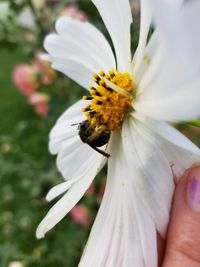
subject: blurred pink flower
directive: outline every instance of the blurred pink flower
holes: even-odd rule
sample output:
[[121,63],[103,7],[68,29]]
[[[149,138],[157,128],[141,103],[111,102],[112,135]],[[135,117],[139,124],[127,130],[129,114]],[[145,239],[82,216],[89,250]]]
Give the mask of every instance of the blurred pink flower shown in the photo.
[[16,86],[19,90],[19,91],[25,95],[29,96],[31,94],[35,91],[38,85],[37,78],[38,74],[37,70],[33,67],[27,64],[20,64],[15,67],[12,74],[12,78]]
[[33,94],[29,96],[29,103],[33,105],[35,109],[36,113],[42,117],[46,117],[48,115],[49,109],[49,96],[47,94],[43,93],[33,93]]
[[86,14],[86,13],[78,9],[78,7],[74,4],[69,4],[69,6],[68,4],[62,12],[61,12],[60,16],[68,16],[77,20],[82,21],[87,21],[88,19],[88,18]]
[[35,109],[36,113],[42,117],[46,117],[48,115],[49,111],[49,107],[48,103],[44,102],[40,102],[35,105]]
[[41,59],[42,52],[38,51],[35,56],[35,59],[32,64],[35,69],[39,72],[41,77],[40,76],[41,81],[40,82],[45,85],[50,85],[54,79],[56,75],[56,71],[51,67],[50,63]]
[[83,226],[89,226],[91,221],[90,214],[89,215],[89,211],[83,204],[79,204],[75,206],[70,212],[70,214],[71,216],[74,221],[74,222],[78,223]]
[[76,19],[80,21],[87,21],[88,19],[88,18],[85,12],[79,10],[75,16],[73,17]]
[[92,183],[86,192],[86,195],[91,196],[95,194],[95,188],[94,183]]

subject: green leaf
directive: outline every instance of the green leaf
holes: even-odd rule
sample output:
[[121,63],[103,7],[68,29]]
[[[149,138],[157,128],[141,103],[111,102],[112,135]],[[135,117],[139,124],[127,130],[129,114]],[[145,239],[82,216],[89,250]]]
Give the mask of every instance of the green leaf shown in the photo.
[[198,120],[194,120],[186,122],[187,124],[192,126],[199,127],[200,127],[200,120],[196,119]]

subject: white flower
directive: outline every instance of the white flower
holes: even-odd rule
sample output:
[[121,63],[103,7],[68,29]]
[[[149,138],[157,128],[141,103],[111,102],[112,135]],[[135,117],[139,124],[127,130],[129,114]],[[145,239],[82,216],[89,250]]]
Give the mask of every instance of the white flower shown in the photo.
[[19,15],[18,18],[18,23],[22,26],[29,29],[34,29],[36,28],[35,19],[31,10],[27,7],[26,9],[25,7]]
[[[17,20],[18,24],[26,28],[33,29],[35,28],[35,22],[34,17],[30,9],[30,8],[26,7],[28,8],[23,9],[21,13],[18,15]],[[0,18],[5,18],[9,16],[12,12],[12,11],[8,2],[2,2],[4,3],[0,3]]]
[[[111,36],[115,48],[116,60],[108,43],[102,34],[88,22],[84,23],[67,18],[60,18],[56,25],[57,34],[52,34],[45,40],[45,47],[49,54],[46,58],[52,62],[52,66],[65,74],[87,89],[92,85],[94,88],[90,90],[93,100],[81,100],[63,113],[50,133],[50,152],[57,155],[57,166],[66,181],[52,189],[47,196],[47,200],[51,200],[63,193],[66,193],[53,207],[46,216],[37,229],[37,237],[41,238],[64,217],[79,200],[87,189],[96,175],[105,163],[107,158],[94,150],[89,145],[82,142],[78,133],[77,126],[71,125],[87,121],[86,128],[90,126],[92,130],[88,135],[94,139],[99,130],[105,139],[105,134],[111,132],[110,141],[100,149],[112,155],[108,160],[108,178],[104,197],[87,245],[81,260],[79,267],[129,267],[133,266],[142,267],[157,267],[157,251],[156,230],[165,238],[166,228],[168,223],[172,197],[174,190],[174,177],[178,177],[192,164],[200,160],[200,150],[192,143],[169,124],[163,121],[170,121],[185,120],[198,117],[200,113],[199,99],[200,95],[199,62],[200,53],[196,50],[196,57],[192,58],[194,52],[190,50],[190,39],[199,46],[198,31],[192,33],[193,29],[198,28],[199,14],[199,3],[192,5],[186,4],[180,8],[180,1],[154,0],[141,2],[141,24],[139,44],[132,61],[130,46],[130,26],[132,22],[132,18],[128,0],[93,0]],[[155,30],[151,38],[147,41],[152,15],[155,20]],[[186,28],[185,18],[189,15],[190,28]],[[95,72],[96,83],[91,79]],[[187,43],[182,44],[183,40]]]

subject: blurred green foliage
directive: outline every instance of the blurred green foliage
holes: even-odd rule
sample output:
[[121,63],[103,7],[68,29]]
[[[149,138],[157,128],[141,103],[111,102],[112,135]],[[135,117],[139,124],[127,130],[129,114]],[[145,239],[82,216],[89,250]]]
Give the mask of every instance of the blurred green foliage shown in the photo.
[[[17,92],[11,81],[11,73],[13,65],[24,57],[23,53],[19,50],[5,51],[0,51],[0,69],[5,70],[1,72],[0,81],[1,86],[0,109],[0,119],[1,123],[0,127],[0,193],[1,197],[0,208],[0,267],[7,267],[9,261],[19,260],[23,262],[25,266],[75,266],[79,257],[88,233],[88,229],[84,229],[78,225],[74,224],[69,218],[60,223],[56,230],[51,232],[44,240],[38,241],[35,237],[35,230],[38,224],[47,211],[50,205],[46,203],[44,198],[46,193],[53,185],[62,181],[62,180],[55,167],[55,159],[49,155],[47,146],[48,144],[48,132],[55,121],[58,114],[67,106],[70,101],[66,97],[65,106],[63,101],[58,98],[52,106],[51,114],[44,120],[38,118],[27,103],[24,97]],[[59,107],[58,112],[53,111]]]
[[[32,59],[33,55],[37,49],[42,49],[42,42],[48,29],[42,30],[37,26],[36,31],[24,29],[16,23],[16,14],[19,14],[28,1],[8,1],[11,5],[9,15],[3,18],[0,24],[0,82],[1,86],[0,105],[0,192],[1,199],[0,204],[0,267],[8,267],[10,262],[15,261],[21,261],[25,267],[53,267],[57,266],[62,267],[73,267],[77,265],[89,233],[90,228],[81,226],[74,222],[70,217],[66,218],[42,240],[37,240],[35,236],[35,231],[39,223],[52,205],[45,202],[45,196],[49,189],[56,184],[62,182],[62,178],[56,169],[55,158],[50,155],[48,151],[48,135],[51,128],[61,113],[71,104],[81,97],[81,89],[74,83],[60,74],[57,80],[48,88],[51,97],[50,112],[45,119],[39,118],[28,103],[26,97],[20,94],[12,82],[12,71],[15,65],[24,62],[29,63]],[[92,219],[94,218],[99,205],[100,197],[87,196],[81,201],[89,207]],[[82,1],[79,6],[90,15],[91,13],[91,20],[97,20],[102,28],[102,25],[96,11],[89,1]],[[53,18],[49,23],[49,30],[53,25]],[[29,33],[32,38],[26,38]],[[56,13],[51,16],[56,18]],[[61,4],[64,6],[64,0]],[[41,88],[44,91],[48,89]]]
[[[36,115],[24,96],[19,93],[13,84],[11,78],[13,67],[22,62],[30,63],[36,50],[42,48],[42,43],[46,34],[52,30],[56,17],[65,5],[73,2],[88,15],[90,21],[94,23],[103,31],[110,41],[108,34],[97,11],[90,0],[62,1],[56,6],[54,1],[47,1],[46,12],[37,12],[29,0],[11,0],[9,1],[0,1],[10,3],[10,8],[8,14],[0,17],[0,110],[0,194],[1,198],[0,205],[0,267],[8,267],[10,261],[21,261],[24,267],[76,267],[89,233],[89,228],[81,226],[73,222],[69,215],[41,240],[36,240],[35,233],[37,226],[52,204],[48,204],[45,200],[45,195],[53,185],[60,183],[62,179],[56,168],[55,158],[48,153],[48,135],[51,128],[61,113],[70,105],[82,96],[81,88],[59,73],[53,84],[48,88],[40,88],[43,92],[47,92],[51,95],[50,112],[44,120]],[[36,29],[26,29],[17,23],[17,17],[27,5],[31,8],[32,12],[35,17]],[[100,197],[87,196],[81,201],[86,204],[90,211],[93,221],[100,202]],[[137,16],[133,25],[134,37],[132,46],[135,50],[138,37],[139,21]],[[95,186],[98,192],[101,188],[103,174],[96,181]],[[199,133],[194,139],[199,142]],[[50,13],[49,20],[45,19]]]

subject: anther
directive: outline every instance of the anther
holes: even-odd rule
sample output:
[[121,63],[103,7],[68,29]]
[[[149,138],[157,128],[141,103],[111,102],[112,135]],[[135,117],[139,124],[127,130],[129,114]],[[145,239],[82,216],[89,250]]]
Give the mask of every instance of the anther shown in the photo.
[[115,91],[111,88],[109,87],[106,87],[107,91],[111,92]]
[[106,85],[104,81],[102,80],[100,80],[99,85],[101,86],[105,86]]
[[94,74],[93,78],[94,82],[96,82],[98,85],[101,79],[97,74]]
[[99,76],[95,73],[93,76],[94,79],[97,79]]
[[97,91],[96,93],[96,89],[93,88],[91,89],[90,90],[91,95],[96,95]]
[[85,100],[92,100],[94,98],[91,96],[83,96],[82,99]]
[[114,70],[110,70],[109,73],[111,75],[115,74],[115,71]]
[[105,76],[105,72],[104,71],[100,71],[99,74],[101,76]]
[[90,111],[90,107],[85,107],[87,108],[83,108],[82,111],[82,112],[86,112]]
[[105,75],[104,77],[108,80],[110,80],[110,75]]
[[93,95],[97,96],[101,96],[100,92],[97,90],[94,92],[93,91]]

